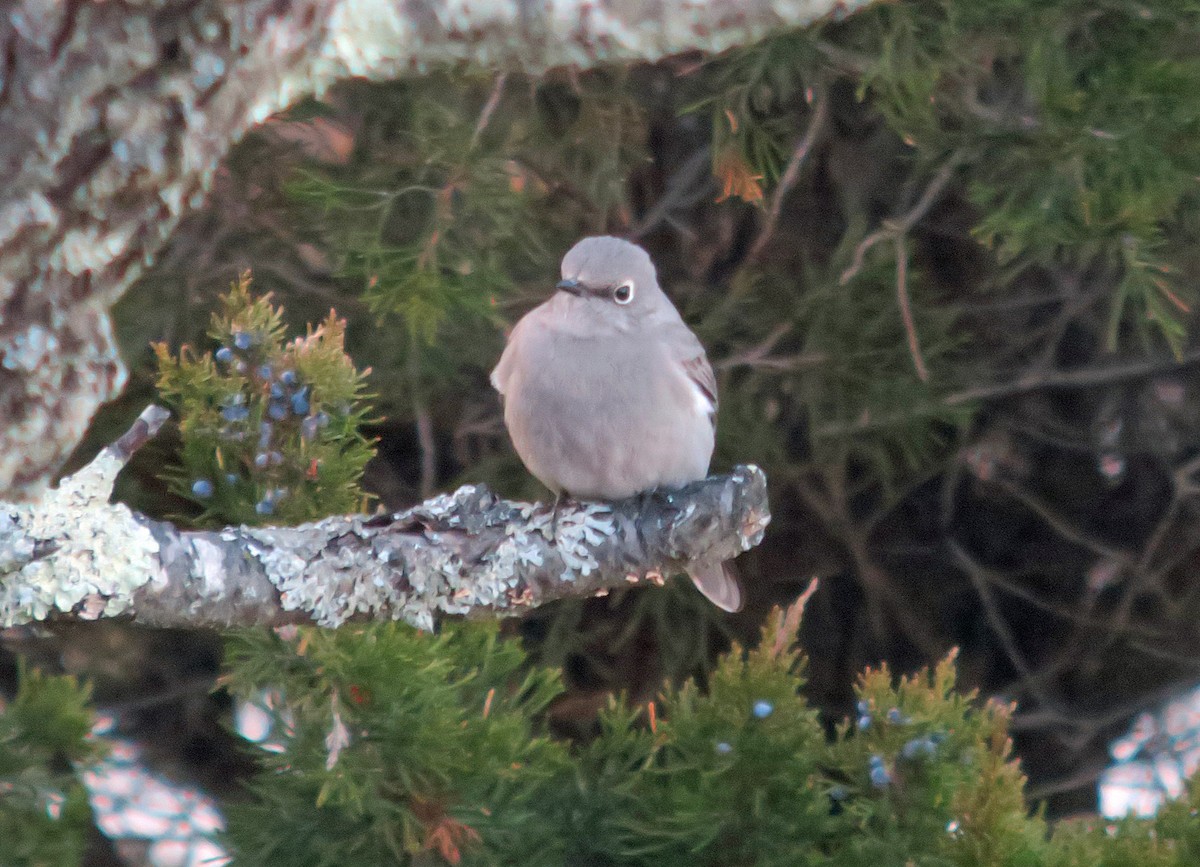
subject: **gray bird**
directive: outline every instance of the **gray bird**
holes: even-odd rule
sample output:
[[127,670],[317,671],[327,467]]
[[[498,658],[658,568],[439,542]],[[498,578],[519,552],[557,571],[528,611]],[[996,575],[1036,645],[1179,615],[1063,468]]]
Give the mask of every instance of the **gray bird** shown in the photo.
[[[717,394],[715,378],[702,346],[659,286],[654,265],[645,250],[625,240],[608,236],[581,239],[564,257],[555,295],[525,315],[516,325],[490,380],[504,398],[504,419],[516,450],[529,471],[555,494],[593,500],[619,500],[660,487],[676,487],[706,477],[713,449]],[[723,610],[738,611],[743,601],[740,586],[727,565],[694,563],[688,567],[694,583],[706,597]]]

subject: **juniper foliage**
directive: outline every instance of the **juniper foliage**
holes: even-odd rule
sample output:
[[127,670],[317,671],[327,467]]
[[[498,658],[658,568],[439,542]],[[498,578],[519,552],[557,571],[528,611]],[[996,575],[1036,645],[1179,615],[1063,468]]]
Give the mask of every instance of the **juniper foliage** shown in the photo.
[[769,620],[757,650],[734,647],[713,670],[705,690],[690,682],[637,707],[614,698],[600,716],[596,737],[574,747],[544,737],[537,719],[560,689],[556,676],[529,665],[515,644],[498,639],[495,626],[460,625],[433,637],[396,626],[279,638],[245,635],[234,656],[234,687],[250,696],[266,684],[283,696],[275,724],[284,751],[264,757],[265,772],[252,783],[253,800],[231,805],[229,840],[242,863],[302,865],[421,863],[556,865],[1079,865],[1187,864],[1197,851],[1196,794],[1151,820],[1064,823],[1050,835],[1042,819],[1028,814],[1005,726],[1012,708],[957,692],[952,656],[929,671],[898,679],[885,667],[864,673],[856,689],[858,718],[840,726],[831,742],[817,712],[802,696],[804,659],[788,646],[791,636],[777,615]]
[[219,348],[198,355],[185,346],[175,358],[164,343],[154,345],[159,365],[158,389],[162,399],[179,414],[181,446],[177,466],[166,474],[175,493],[199,507],[193,523],[218,527],[236,523],[257,523],[268,517],[291,524],[356,510],[363,497],[358,482],[373,449],[360,430],[366,416],[361,401],[366,383],[344,352],[344,322],[331,313],[321,325],[284,345],[281,315],[266,297],[256,298],[250,294],[250,275],[245,273],[223,298],[223,311],[213,314],[209,337]]
[[75,771],[97,755],[97,745],[87,739],[93,717],[88,706],[89,694],[73,677],[47,675],[24,669],[19,672],[19,687],[11,700],[0,700],[0,842],[0,863],[14,867],[49,865],[72,867],[80,863],[93,819],[85,790]]

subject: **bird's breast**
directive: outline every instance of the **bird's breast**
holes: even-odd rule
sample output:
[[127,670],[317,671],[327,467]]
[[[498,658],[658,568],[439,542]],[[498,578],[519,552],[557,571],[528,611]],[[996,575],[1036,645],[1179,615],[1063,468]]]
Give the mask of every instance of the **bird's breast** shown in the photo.
[[505,419],[519,455],[534,474],[551,488],[585,498],[618,499],[655,487],[680,485],[705,476],[713,446],[712,426],[682,372],[674,366],[664,347],[651,337],[584,337],[544,328],[525,343],[520,366],[510,380],[506,394]]

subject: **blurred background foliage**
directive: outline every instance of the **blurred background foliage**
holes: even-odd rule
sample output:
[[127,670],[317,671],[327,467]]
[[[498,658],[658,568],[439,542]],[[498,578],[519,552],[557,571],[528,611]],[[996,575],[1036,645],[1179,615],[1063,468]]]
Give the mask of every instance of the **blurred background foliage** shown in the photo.
[[[157,390],[156,340],[167,354],[217,352],[209,324],[220,294],[246,270],[284,311],[280,326],[292,335],[336,312],[346,320],[344,344],[371,395],[360,433],[378,447],[361,480],[374,500],[393,510],[460,483],[484,481],[510,497],[545,497],[511,451],[487,376],[503,345],[504,329],[551,291],[561,254],[583,234],[618,233],[649,248],[664,286],[709,349],[722,399],[714,471],[753,461],[769,473],[774,519],[764,544],[741,560],[750,602],[741,614],[723,618],[683,583],[546,607],[503,631],[521,639],[535,661],[561,669],[565,691],[545,711],[553,733],[588,738],[614,691],[641,703],[694,675],[703,684],[732,639],[753,643],[766,612],[820,578],[800,632],[809,660],[805,693],[827,727],[855,714],[854,677],[879,661],[909,672],[958,646],[961,683],[1018,704],[1010,723],[1032,797],[1054,816],[1092,811],[1107,744],[1138,710],[1195,682],[1200,661],[1197,494],[1200,418],[1193,312],[1200,219],[1200,5],[1190,0],[916,0],[887,4],[714,58],[697,54],[625,69],[557,70],[540,78],[457,69],[380,85],[351,81],[268,122],[241,142],[218,172],[210,195],[117,308],[118,331],[134,376],[125,395],[98,419],[77,463],[117,436]],[[98,703],[140,695],[129,724],[189,766],[235,763],[212,728],[227,699],[208,697],[220,649],[213,635],[159,636],[173,651],[130,650],[148,639],[110,627],[7,640],[8,648],[91,678]],[[189,492],[197,478],[162,473],[182,459],[178,432],[144,447],[123,476],[117,495],[145,513],[211,520]],[[90,643],[126,660],[115,666],[77,649]]]

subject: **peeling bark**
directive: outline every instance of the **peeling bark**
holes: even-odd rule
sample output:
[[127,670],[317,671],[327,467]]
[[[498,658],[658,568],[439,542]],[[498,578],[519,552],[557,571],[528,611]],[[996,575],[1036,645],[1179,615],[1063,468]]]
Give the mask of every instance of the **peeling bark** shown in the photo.
[[107,308],[123,293],[189,208],[198,204],[219,161],[245,130],[308,93],[320,93],[337,79],[353,75],[385,79],[454,60],[494,68],[544,69],[551,66],[651,59],[693,48],[717,50],[752,41],[775,29],[865,5],[867,0],[510,0],[115,0],[23,0],[8,6],[0,23],[0,297],[0,498],[17,499],[36,494],[80,438],[98,405],[121,389],[126,373],[113,339]]
[[428,630],[439,616],[507,616],[520,614],[556,598],[593,596],[615,587],[661,580],[694,560],[719,563],[759,543],[769,519],[765,474],[751,465],[671,491],[665,490],[613,504],[581,503],[560,508],[556,528],[547,508],[503,500],[483,486],[466,486],[396,515],[335,517],[291,528],[230,528],[213,532],[186,532],[108,502],[113,481],[130,454],[159,427],[167,413],[151,406],[127,435],[35,505],[0,504],[0,627],[65,616],[83,619],[125,615],[154,626],[216,627],[302,623],[336,626],[351,619],[399,619]]

